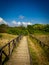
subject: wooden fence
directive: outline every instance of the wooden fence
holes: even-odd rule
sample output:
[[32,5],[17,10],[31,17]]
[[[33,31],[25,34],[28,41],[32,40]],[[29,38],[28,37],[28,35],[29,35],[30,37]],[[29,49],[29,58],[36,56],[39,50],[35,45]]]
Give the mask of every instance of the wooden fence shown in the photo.
[[29,36],[31,37],[36,40],[37,40],[37,42],[43,49],[47,57],[47,58],[49,62],[49,46],[40,40],[35,37],[36,36],[30,35]]
[[[0,65],[4,65],[4,64],[10,57],[14,49],[19,41],[19,42],[21,39],[22,38],[22,35],[19,35],[19,36],[9,42],[8,43],[0,49]],[[7,51],[8,53],[6,53]],[[6,51],[5,48],[6,48]],[[7,50],[7,49],[9,49]],[[6,47],[7,47],[7,48]]]
[[45,47],[46,46],[49,50],[49,46],[40,40],[35,37],[36,36],[31,35],[29,36],[37,40],[38,43],[39,41],[40,46]]

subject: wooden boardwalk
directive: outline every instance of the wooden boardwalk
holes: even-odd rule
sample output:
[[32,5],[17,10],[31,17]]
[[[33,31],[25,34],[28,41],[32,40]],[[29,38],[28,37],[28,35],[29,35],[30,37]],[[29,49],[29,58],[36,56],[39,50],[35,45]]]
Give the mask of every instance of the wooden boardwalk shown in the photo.
[[12,55],[10,59],[6,64],[7,65],[30,65],[30,58],[29,54],[27,41],[27,37],[24,36],[22,40],[20,42],[19,47],[18,45],[17,50],[16,48]]

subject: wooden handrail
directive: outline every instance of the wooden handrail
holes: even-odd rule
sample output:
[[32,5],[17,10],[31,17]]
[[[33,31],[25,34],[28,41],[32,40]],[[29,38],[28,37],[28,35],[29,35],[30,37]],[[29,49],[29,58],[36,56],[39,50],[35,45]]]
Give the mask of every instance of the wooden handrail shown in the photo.
[[48,60],[49,62],[49,53],[48,49],[49,51],[49,46],[40,40],[35,37],[36,36],[30,35],[29,36],[31,37],[36,40],[37,40],[37,44],[39,41],[39,45],[43,48]]
[[49,46],[40,40],[36,38],[36,37],[31,34],[30,35],[30,36],[40,42],[39,43],[39,44],[44,47],[45,46],[47,46],[49,50]]
[[[6,61],[10,58],[10,54],[11,55],[13,51],[16,46],[16,44],[17,43],[21,40],[22,36],[23,35],[19,35],[19,36],[9,42],[1,48],[0,49],[0,65],[4,65],[5,61]],[[6,54],[6,52],[4,50],[5,46],[6,48],[8,45],[8,54]],[[5,58],[2,62],[2,56],[4,53]],[[10,46],[11,43],[12,41],[12,46],[13,46],[11,51],[11,44]],[[16,43],[14,42],[16,41]]]

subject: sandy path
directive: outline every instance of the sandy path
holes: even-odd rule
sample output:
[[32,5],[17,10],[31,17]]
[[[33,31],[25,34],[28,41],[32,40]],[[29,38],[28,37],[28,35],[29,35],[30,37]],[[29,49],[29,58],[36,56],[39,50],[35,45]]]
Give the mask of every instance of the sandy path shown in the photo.
[[29,54],[27,41],[27,37],[23,37],[23,38],[20,42],[19,46],[18,46],[16,50],[15,48],[15,51],[8,62],[7,61],[7,65],[30,65],[30,58]]

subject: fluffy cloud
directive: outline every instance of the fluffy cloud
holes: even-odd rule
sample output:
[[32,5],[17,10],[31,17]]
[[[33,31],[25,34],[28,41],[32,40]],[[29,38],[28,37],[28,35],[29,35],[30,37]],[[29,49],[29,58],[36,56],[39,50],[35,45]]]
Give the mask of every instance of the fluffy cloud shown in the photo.
[[13,20],[13,21],[9,23],[10,22],[7,23],[4,19],[0,17],[0,24],[8,24],[10,26],[25,26],[26,27],[28,25],[32,25],[32,23],[30,22],[22,22]]
[[15,26],[17,24],[16,21],[12,21],[12,22]]
[[20,20],[19,22],[17,22],[18,25],[22,25],[21,24]]
[[30,22],[28,22],[27,25],[32,25],[32,23]]
[[7,23],[4,19],[0,17],[0,24],[7,24]]
[[18,21],[12,21],[11,25],[12,23],[12,27],[13,25],[16,26],[20,26],[21,24],[21,22],[20,21],[16,22]]
[[21,15],[20,14],[19,19],[24,19],[24,17],[25,16]]
[[30,22],[23,22],[17,21],[19,22],[13,21],[11,22],[16,26],[22,26],[20,25],[24,26],[31,25],[33,24]]
[[32,25],[32,23],[30,22],[22,22],[23,25]]
[[31,25],[33,24],[30,22],[22,22],[23,27],[24,26]]

